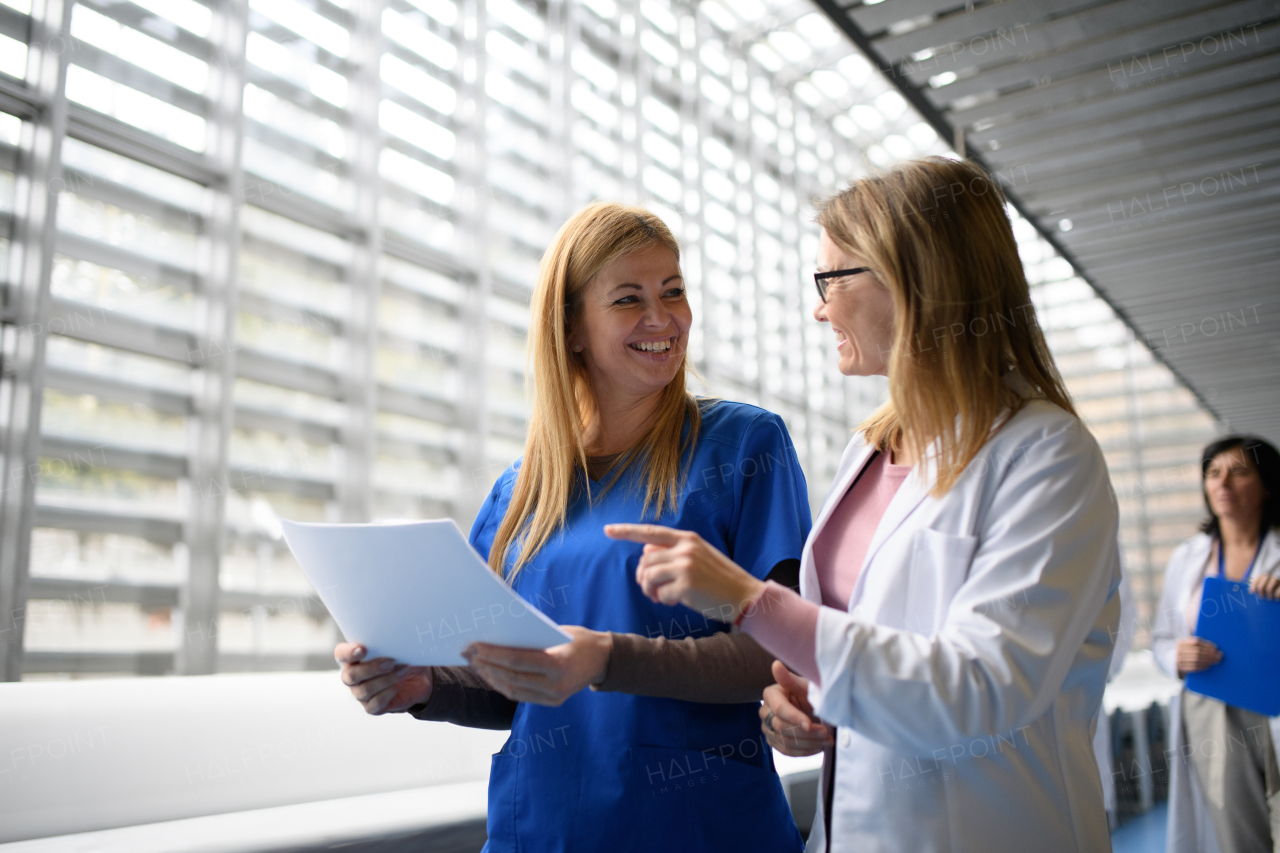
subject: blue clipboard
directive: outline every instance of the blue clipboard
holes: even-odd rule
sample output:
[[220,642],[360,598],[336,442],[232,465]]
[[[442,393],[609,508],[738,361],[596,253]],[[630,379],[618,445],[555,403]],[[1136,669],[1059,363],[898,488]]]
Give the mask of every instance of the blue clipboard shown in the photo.
[[1204,580],[1203,592],[1195,635],[1214,643],[1223,653],[1221,662],[1205,670],[1186,675],[1185,686],[1189,690],[1218,699],[1227,704],[1268,716],[1280,715],[1280,601],[1262,599],[1250,593],[1246,583],[1209,577]]

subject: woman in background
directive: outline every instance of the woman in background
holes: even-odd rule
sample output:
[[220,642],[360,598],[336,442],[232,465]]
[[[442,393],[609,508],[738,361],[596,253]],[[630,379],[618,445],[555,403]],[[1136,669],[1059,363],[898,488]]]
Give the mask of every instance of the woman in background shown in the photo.
[[[1151,644],[1158,665],[1168,674],[1179,678],[1209,668],[1221,660],[1222,654],[1211,642],[1194,636],[1205,577],[1218,577],[1248,584],[1251,591],[1265,598],[1280,599],[1280,455],[1271,444],[1254,437],[1230,436],[1209,444],[1202,453],[1202,488],[1208,516],[1199,533],[1177,547],[1169,561]],[[1185,689],[1170,702],[1172,735],[1167,843],[1168,853],[1274,853],[1280,846],[1280,717],[1267,717]]]
[[476,646],[467,652],[472,667],[397,668],[390,660],[363,661],[363,650],[346,643],[336,649],[344,681],[370,714],[408,710],[414,717],[511,730],[511,738],[491,762],[487,851],[762,851],[796,853],[803,847],[757,720],[760,692],[771,680],[771,657],[742,632],[730,633],[726,614],[649,601],[633,583],[641,547],[605,538],[606,522],[652,519],[693,530],[759,578],[794,583],[810,518],[805,481],[783,421],[771,412],[739,403],[695,399],[686,389],[687,339],[692,317],[679,265],[679,247],[662,220],[642,209],[604,203],[591,205],[566,223],[545,255],[533,299],[530,330],[531,414],[524,456],[500,476],[474,521],[470,542],[517,592],[571,632],[574,641],[543,651]]

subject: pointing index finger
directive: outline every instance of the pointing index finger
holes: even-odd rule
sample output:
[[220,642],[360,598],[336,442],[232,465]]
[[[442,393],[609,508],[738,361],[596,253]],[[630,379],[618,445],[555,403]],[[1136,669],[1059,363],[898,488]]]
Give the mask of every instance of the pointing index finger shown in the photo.
[[656,545],[671,546],[679,542],[678,532],[671,528],[660,525],[625,523],[613,523],[604,526],[604,532],[610,538]]

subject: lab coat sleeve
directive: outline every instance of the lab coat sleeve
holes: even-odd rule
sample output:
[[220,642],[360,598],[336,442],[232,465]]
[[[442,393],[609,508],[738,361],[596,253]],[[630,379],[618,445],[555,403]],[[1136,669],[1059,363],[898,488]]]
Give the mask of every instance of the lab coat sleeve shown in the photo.
[[[934,637],[871,623],[852,614],[822,607],[817,633],[817,655],[823,686],[810,692],[820,718],[852,729],[891,748],[923,755],[963,739],[1001,734],[1028,724],[1047,710],[1108,601],[1119,575],[1118,516],[1103,455],[1082,424],[1075,420],[1024,438],[1012,452],[1001,450],[1009,461],[984,484],[958,482],[956,499],[989,500],[989,507],[978,517],[976,551]],[[1105,677],[1108,643],[1095,649],[1100,677]],[[1117,601],[1110,627],[1113,634],[1119,620]]]
[[1187,545],[1176,548],[1167,565],[1160,603],[1155,615],[1151,638],[1151,647],[1157,666],[1169,676],[1178,677],[1176,669],[1176,649],[1178,639],[1187,632],[1179,630],[1179,621],[1186,617],[1180,612],[1177,603],[1181,596],[1185,573],[1180,571],[1187,558]]
[[1131,647],[1137,627],[1137,616],[1136,607],[1128,574],[1122,569],[1122,575],[1117,593],[1120,603],[1120,624],[1115,636],[1115,644],[1112,655],[1112,659],[1107,678],[1109,683],[1123,668],[1125,659]]

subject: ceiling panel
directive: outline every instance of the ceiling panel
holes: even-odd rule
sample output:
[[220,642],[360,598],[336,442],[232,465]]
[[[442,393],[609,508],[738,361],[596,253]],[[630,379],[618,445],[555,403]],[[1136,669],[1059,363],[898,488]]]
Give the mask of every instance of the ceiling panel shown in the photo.
[[816,1],[938,131],[1002,178],[1013,203],[1228,428],[1280,441],[1280,0],[1160,0],[1005,0],[1001,2],[914,0],[856,3]]

